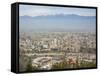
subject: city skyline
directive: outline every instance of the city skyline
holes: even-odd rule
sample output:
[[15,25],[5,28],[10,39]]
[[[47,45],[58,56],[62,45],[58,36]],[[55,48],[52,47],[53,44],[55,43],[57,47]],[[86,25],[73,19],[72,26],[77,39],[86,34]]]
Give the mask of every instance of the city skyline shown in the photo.
[[48,6],[24,5],[20,5],[19,8],[19,50],[19,71],[22,72],[27,71],[25,72],[36,71],[46,70],[71,69],[88,68],[92,68],[96,67],[96,11],[93,7],[93,9],[85,8],[81,8],[63,7],[54,7]]

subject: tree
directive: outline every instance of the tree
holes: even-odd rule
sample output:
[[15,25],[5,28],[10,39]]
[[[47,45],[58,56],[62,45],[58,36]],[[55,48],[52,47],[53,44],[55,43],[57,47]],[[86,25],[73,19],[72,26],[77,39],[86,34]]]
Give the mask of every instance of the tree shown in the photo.
[[57,63],[53,64],[52,69],[64,69],[68,67],[67,62],[65,61],[64,61]]
[[26,71],[32,71],[33,70],[32,66],[32,62],[30,58],[27,65]]

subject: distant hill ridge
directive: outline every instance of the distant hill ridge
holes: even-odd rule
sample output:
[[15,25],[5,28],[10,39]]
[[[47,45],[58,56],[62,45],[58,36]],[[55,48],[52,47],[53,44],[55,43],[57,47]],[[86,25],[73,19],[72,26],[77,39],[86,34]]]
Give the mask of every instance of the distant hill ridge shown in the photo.
[[96,17],[94,16],[84,16],[73,14],[58,14],[54,15],[47,15],[35,16],[29,16],[27,15],[21,16],[19,17],[27,18],[31,18],[44,17]]

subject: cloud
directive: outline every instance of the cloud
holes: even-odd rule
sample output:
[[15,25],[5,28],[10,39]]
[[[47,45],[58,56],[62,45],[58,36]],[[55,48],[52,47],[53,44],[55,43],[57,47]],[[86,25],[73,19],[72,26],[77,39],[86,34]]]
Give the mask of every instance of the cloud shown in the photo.
[[81,8],[73,8],[69,7],[71,8],[67,7],[56,7],[48,6],[44,6],[30,5],[20,5],[20,7],[19,11],[20,9],[19,14],[21,16],[27,15],[28,16],[34,16],[32,17],[37,16],[42,16],[51,15],[64,14],[74,14],[84,16],[95,16],[96,14],[96,10],[95,9]]

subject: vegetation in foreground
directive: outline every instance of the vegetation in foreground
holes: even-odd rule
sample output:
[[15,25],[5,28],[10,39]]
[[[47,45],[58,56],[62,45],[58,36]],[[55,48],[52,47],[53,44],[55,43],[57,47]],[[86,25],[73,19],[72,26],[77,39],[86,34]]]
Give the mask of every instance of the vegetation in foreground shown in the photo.
[[[96,64],[93,62],[91,62],[81,61],[79,65],[77,60],[76,63],[77,64],[70,64],[66,61],[63,60],[62,62],[56,63],[52,65],[52,69],[50,70],[63,69],[72,69],[85,68],[89,68],[96,67]],[[33,67],[30,60],[29,63],[27,65],[26,71],[31,72],[29,71],[33,71],[42,70],[38,67],[34,66]]]

